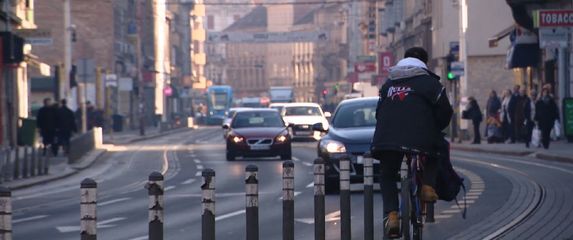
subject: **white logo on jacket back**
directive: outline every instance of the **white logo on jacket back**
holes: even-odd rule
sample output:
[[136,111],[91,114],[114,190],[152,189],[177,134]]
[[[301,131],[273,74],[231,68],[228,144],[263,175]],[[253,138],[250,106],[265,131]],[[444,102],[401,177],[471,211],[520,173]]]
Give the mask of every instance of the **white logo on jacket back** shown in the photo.
[[396,98],[394,97],[398,97],[399,100],[402,101],[408,96],[410,92],[414,92],[413,91],[409,86],[392,86],[388,89],[387,96],[387,97],[392,99],[393,100]]

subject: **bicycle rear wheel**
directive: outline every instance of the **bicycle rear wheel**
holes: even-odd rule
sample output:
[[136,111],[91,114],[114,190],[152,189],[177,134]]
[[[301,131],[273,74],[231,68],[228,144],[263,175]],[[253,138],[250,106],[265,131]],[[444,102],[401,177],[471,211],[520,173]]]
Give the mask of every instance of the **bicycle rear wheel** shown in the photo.
[[404,240],[410,240],[411,238],[410,232],[411,222],[412,206],[410,188],[410,183],[408,178],[401,178],[401,206],[400,210],[401,218],[401,232]]

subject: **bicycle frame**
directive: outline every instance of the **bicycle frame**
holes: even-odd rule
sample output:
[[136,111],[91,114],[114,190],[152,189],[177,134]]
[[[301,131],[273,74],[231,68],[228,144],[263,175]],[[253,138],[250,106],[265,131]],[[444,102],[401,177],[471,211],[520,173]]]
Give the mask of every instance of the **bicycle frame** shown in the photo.
[[417,154],[407,155],[405,163],[403,162],[401,170],[401,189],[400,212],[402,219],[402,238],[408,240],[412,237],[414,239],[422,239],[423,218],[424,206],[420,198],[420,194],[422,183],[423,164],[420,158]]

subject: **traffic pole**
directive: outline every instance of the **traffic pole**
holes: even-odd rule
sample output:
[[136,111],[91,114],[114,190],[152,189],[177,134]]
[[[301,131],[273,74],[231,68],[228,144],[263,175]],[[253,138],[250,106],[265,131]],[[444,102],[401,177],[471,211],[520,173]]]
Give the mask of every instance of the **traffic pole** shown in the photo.
[[29,150],[28,146],[24,146],[24,154],[22,166],[22,174],[23,178],[27,178],[28,176],[29,157]]
[[324,161],[321,157],[314,160],[313,170],[314,176],[314,226],[315,240],[325,240],[325,178]]
[[340,229],[341,233],[341,240],[351,240],[351,210],[350,181],[350,161],[348,157],[342,157],[339,162],[340,176],[340,218],[341,225]]
[[37,155],[37,151],[36,147],[32,146],[31,151],[31,160],[30,169],[30,173],[32,177],[36,176],[36,167]]
[[364,226],[364,240],[374,240],[374,220],[373,197],[373,159],[369,156],[365,154],[363,163],[364,165]]
[[81,219],[80,230],[81,240],[97,240],[97,217],[96,213],[97,201],[97,183],[93,179],[87,178],[81,182],[80,195],[81,200],[80,205]]
[[257,177],[258,167],[254,165],[248,165],[246,168],[246,177],[245,181],[246,185],[246,240],[259,240],[259,230],[258,207],[258,181]]
[[206,169],[202,171],[203,183],[201,187],[202,193],[202,240],[215,240],[215,171],[212,169]]
[[12,213],[11,196],[11,192],[8,188],[0,186],[0,239],[5,240],[12,240]]
[[15,149],[14,161],[13,170],[13,179],[17,179],[19,178],[20,166],[19,148],[16,144]]
[[50,158],[47,153],[43,158],[44,158],[43,161],[43,173],[44,175],[48,175],[49,174],[49,170]]
[[294,240],[294,162],[288,161],[283,162],[283,172],[282,174],[283,182],[283,240]]
[[164,212],[164,189],[163,191],[164,184],[164,178],[162,174],[158,172],[153,172],[149,175],[148,180],[149,180],[146,186],[148,190],[149,202],[149,213],[148,217],[149,225],[148,240],[163,240],[163,234]]

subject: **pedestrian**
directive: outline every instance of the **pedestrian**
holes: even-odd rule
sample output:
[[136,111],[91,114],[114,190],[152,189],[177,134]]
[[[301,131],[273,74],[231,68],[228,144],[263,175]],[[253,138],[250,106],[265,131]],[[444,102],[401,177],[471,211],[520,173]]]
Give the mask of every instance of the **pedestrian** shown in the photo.
[[44,105],[39,110],[36,117],[37,121],[37,127],[39,128],[41,137],[42,137],[43,149],[42,155],[46,157],[48,147],[50,147],[53,155],[57,155],[57,145],[55,141],[56,134],[57,112],[57,108],[52,103],[51,98],[45,98],[43,102]]
[[508,113],[512,120],[511,123],[511,128],[510,143],[514,143],[519,140],[519,133],[521,132],[521,128],[523,120],[523,111],[519,110],[519,102],[521,101],[520,90],[520,85],[515,85],[510,99],[508,105]]
[[474,138],[472,144],[480,144],[481,142],[480,128],[480,124],[483,119],[483,115],[481,112],[479,105],[474,97],[469,97],[468,99],[469,103],[465,113],[464,113],[468,118],[468,119],[472,121],[473,126]]
[[[496,91],[492,90],[487,101],[486,110],[486,118],[488,123],[494,121],[494,119],[498,121],[499,121],[499,114],[501,107],[501,102],[497,95]],[[489,124],[486,124],[486,126],[485,137],[489,137],[488,132],[488,128]]]
[[70,144],[70,140],[73,133],[77,132],[77,127],[75,119],[74,112],[67,107],[67,101],[62,98],[60,107],[58,111],[57,117],[58,123],[57,127],[58,145],[61,146],[65,154],[69,154]]
[[95,108],[91,103],[90,101],[87,101],[85,105],[86,111],[86,119],[87,131],[92,130],[95,125],[96,120],[95,117]]
[[529,98],[525,89],[522,89],[521,92],[522,99],[520,108],[522,108],[524,113],[524,118],[522,130],[522,137],[525,143],[527,149],[528,148],[529,148],[532,137],[532,135],[533,129],[535,125],[533,121],[532,115],[531,99]]
[[509,103],[512,96],[511,90],[507,88],[503,93],[502,105],[500,118],[502,123],[502,128],[503,140],[506,141],[510,141],[512,133],[512,130],[511,115],[509,112]]
[[541,141],[544,148],[547,149],[549,148],[550,140],[550,134],[553,127],[555,123],[555,121],[559,119],[559,114],[557,105],[554,99],[551,94],[550,88],[544,87],[540,98],[536,103],[535,112],[535,119],[541,131]]

